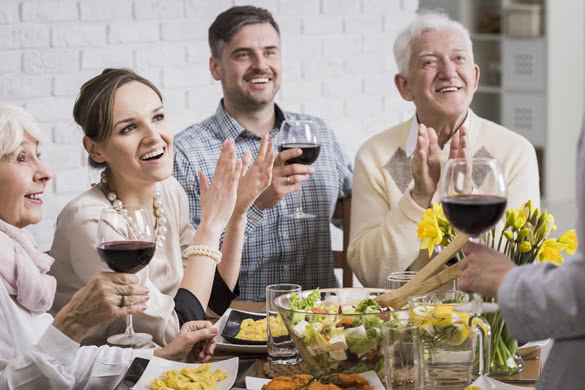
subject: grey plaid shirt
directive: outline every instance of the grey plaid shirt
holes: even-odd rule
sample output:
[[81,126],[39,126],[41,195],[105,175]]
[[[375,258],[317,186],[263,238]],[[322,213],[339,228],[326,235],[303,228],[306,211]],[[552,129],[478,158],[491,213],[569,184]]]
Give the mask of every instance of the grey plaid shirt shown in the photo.
[[[316,215],[314,219],[298,220],[283,219],[283,215],[293,213],[298,193],[289,194],[274,207],[262,210],[253,205],[249,210],[243,250],[240,277],[241,300],[260,301],[265,300],[265,288],[268,284],[286,282],[298,283],[305,289],[332,287],[336,284],[333,269],[330,223],[337,200],[350,196],[352,174],[332,131],[318,118],[292,113],[284,113],[275,105],[277,121],[270,137],[277,137],[282,119],[312,119],[321,126],[317,135],[321,146],[320,154],[313,166],[316,172],[303,186],[303,211]],[[195,229],[199,225],[201,213],[200,200],[200,184],[196,171],[201,168],[209,180],[213,175],[223,142],[229,138],[234,138],[238,159],[248,150],[255,159],[259,151],[260,137],[242,127],[236,120],[224,111],[221,100],[215,115],[182,131],[175,139],[174,175],[188,193],[190,220]]]

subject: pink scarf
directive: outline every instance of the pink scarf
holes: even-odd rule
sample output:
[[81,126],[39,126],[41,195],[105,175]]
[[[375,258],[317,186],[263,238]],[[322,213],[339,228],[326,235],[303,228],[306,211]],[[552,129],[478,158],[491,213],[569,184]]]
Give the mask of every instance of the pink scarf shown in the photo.
[[40,251],[30,233],[0,220],[0,279],[4,284],[9,294],[14,297],[19,304],[33,313],[43,313],[49,310],[53,304],[56,288],[56,278],[46,274],[54,261],[52,257]]

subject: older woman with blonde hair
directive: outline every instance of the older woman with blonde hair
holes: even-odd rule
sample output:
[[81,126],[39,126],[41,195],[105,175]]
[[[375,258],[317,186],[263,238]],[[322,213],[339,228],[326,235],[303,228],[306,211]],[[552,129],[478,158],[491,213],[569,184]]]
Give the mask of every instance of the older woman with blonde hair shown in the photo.
[[[91,327],[121,316],[143,312],[149,297],[147,289],[138,285],[138,279],[135,275],[119,273],[97,273],[82,286],[53,318],[47,311],[52,305],[56,287],[56,279],[47,274],[53,262],[52,258],[39,250],[33,238],[24,228],[42,221],[42,195],[53,174],[40,159],[38,144],[43,135],[32,116],[20,107],[0,104],[0,322],[3,330],[0,334],[0,388],[37,389],[94,389],[114,388],[135,357],[151,358],[157,356],[182,361],[193,355],[200,360],[207,360],[214,350],[217,331],[206,321],[193,321],[184,325],[177,338],[164,348],[136,350],[113,347],[80,347],[79,343]],[[127,305],[120,305],[124,296]]]

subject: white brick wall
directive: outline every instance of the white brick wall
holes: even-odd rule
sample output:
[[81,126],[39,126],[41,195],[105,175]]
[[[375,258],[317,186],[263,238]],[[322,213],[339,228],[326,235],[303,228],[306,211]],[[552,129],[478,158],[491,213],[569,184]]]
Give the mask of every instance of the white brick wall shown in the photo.
[[81,85],[106,67],[130,66],[161,87],[169,113],[177,131],[212,114],[221,95],[220,85],[211,78],[208,68],[207,30],[217,13],[234,4],[253,4],[269,8],[281,26],[284,62],[284,78],[278,100],[285,109],[319,115],[331,125],[347,155],[353,159],[360,145],[372,135],[408,117],[413,107],[399,98],[393,83],[395,65],[392,58],[392,44],[397,32],[410,18],[418,7],[418,0],[89,0],[1,0],[0,13],[0,101],[21,104],[34,114],[47,134],[47,144],[42,148],[44,159],[54,171],[55,177],[46,190],[44,222],[30,228],[44,250],[50,246],[56,217],[66,203],[87,188],[96,174],[88,169],[81,143],[81,131],[72,120],[73,103]]

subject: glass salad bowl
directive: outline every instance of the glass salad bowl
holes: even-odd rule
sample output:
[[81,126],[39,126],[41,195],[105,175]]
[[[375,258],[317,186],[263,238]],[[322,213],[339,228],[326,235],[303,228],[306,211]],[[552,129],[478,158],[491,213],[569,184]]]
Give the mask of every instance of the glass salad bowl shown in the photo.
[[388,290],[371,288],[330,288],[283,295],[278,297],[274,301],[287,328],[302,357],[314,376],[318,376],[335,373],[358,373],[374,370],[380,378],[384,378],[384,354],[382,329],[398,319],[397,313],[385,308],[380,308],[372,299]]

